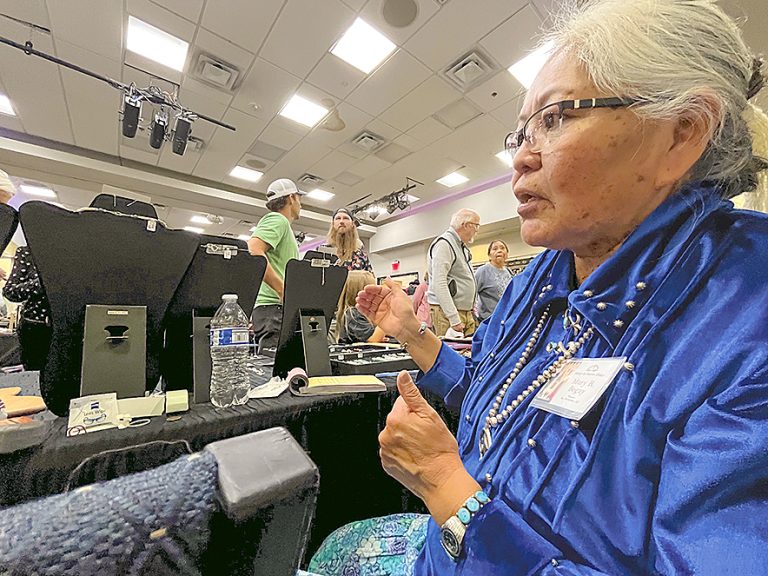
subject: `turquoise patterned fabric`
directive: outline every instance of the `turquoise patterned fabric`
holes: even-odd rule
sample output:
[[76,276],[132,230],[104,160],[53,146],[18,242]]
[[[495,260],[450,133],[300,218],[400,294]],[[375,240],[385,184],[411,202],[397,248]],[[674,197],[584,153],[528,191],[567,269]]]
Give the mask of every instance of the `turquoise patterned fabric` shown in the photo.
[[299,572],[297,576],[412,576],[415,562],[424,544],[429,516],[420,514],[397,514],[388,516],[352,522],[338,529],[327,537],[312,559],[308,568],[310,572]]

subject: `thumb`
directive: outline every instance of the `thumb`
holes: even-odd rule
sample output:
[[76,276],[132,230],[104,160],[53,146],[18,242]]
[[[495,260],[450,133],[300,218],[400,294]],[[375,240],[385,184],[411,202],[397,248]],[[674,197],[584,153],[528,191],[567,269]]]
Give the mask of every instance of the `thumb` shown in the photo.
[[397,290],[402,292],[402,289],[400,285],[394,281],[391,277],[387,277],[384,281],[384,285],[388,287],[393,292]]
[[403,370],[398,374],[397,381],[398,390],[401,396],[410,410],[416,412],[423,410],[428,404],[421,394],[410,375],[407,371]]

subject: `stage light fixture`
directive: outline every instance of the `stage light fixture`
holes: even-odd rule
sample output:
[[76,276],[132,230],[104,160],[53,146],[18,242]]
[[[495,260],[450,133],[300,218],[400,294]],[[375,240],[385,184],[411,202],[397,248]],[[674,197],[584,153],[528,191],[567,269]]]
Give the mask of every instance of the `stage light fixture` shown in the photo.
[[410,206],[410,202],[406,194],[402,193],[396,196],[397,200],[397,206],[400,210],[404,210]]
[[138,128],[142,104],[141,97],[131,92],[125,95],[122,122],[122,132],[125,137],[132,138],[136,135]]
[[176,154],[183,155],[185,152],[188,140],[190,136],[193,117],[182,114],[177,119],[174,132],[172,144],[172,151]]
[[157,149],[161,147],[165,139],[168,127],[169,120],[168,113],[162,109],[155,113],[153,122],[152,122],[149,142],[151,147]]
[[397,199],[395,195],[390,195],[388,201],[386,209],[390,214],[394,213],[397,209],[398,208],[398,204]]

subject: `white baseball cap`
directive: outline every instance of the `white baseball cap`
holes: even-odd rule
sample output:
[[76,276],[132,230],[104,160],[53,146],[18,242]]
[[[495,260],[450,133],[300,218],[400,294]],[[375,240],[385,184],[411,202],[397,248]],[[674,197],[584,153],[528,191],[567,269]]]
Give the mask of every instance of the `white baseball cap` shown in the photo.
[[301,191],[292,180],[285,178],[280,178],[269,184],[266,195],[268,202],[276,199],[294,194],[305,195],[306,193]]

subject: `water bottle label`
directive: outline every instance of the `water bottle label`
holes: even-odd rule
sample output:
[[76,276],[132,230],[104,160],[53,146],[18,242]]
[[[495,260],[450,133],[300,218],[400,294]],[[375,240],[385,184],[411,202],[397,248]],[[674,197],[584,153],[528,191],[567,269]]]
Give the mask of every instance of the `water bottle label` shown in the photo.
[[223,328],[219,329],[212,329],[210,333],[210,342],[211,346],[233,346],[247,344],[249,343],[249,333],[247,328]]

